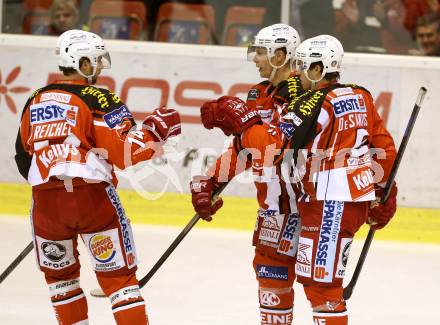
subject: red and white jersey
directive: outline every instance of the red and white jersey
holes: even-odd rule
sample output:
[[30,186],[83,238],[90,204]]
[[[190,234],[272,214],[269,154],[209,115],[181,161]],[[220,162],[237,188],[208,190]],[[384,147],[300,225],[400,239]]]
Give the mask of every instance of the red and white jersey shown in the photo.
[[282,81],[275,87],[270,81],[266,80],[252,87],[248,93],[246,104],[250,107],[256,109],[259,113],[262,120],[266,123],[276,123],[278,120],[280,115],[290,101],[305,92],[301,84],[299,74],[292,72],[288,79]]
[[129,110],[117,96],[107,90],[94,87],[82,82],[58,81],[34,92],[26,104],[23,110],[19,132],[16,143],[16,161],[20,172],[32,186],[46,183],[53,175],[61,179],[77,177],[92,181],[103,181],[116,184],[117,182],[113,169],[113,164],[122,169],[140,161],[149,159],[160,147],[155,141],[153,135],[148,131],[136,126]]
[[392,137],[385,128],[382,121],[375,108],[371,94],[364,88],[354,85],[346,85],[336,84],[314,91],[310,91],[297,98],[289,104],[288,110],[279,126],[284,135],[291,140],[295,160],[294,177],[301,193],[299,200],[303,201],[322,200],[351,201],[366,201],[375,200],[374,184],[386,182],[396,155],[396,151]]
[[[273,164],[275,156],[279,154],[283,142],[268,132],[266,128],[259,125],[250,128],[248,132],[244,132],[240,138],[235,138],[233,143],[227,151],[217,159],[215,167],[211,172],[211,177],[220,182],[228,181],[248,168],[252,168],[259,206],[260,214],[275,215],[293,213],[297,213],[296,198],[292,185],[282,179],[282,166]],[[283,81],[275,87],[267,80],[253,87],[249,92],[246,105],[257,108],[265,124],[277,123],[279,115],[286,107],[289,102],[304,92],[298,75],[293,74],[287,80]],[[274,143],[265,147],[268,142]]]

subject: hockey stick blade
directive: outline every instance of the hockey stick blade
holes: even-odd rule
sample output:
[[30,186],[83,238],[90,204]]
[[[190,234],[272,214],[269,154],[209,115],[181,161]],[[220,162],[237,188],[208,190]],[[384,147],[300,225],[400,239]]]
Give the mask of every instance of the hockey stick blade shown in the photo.
[[101,290],[103,289],[98,288],[96,289],[94,289],[90,291],[90,295],[94,297],[101,298],[106,297],[105,293]]
[[[401,161],[417,118],[419,112],[424,98],[427,92],[426,87],[421,87],[409,120],[395,159],[384,190],[384,194],[380,201],[385,202],[388,198],[390,194],[392,185],[394,181]],[[343,290],[343,299],[348,300],[351,296],[360,274],[373,239],[374,238],[375,230],[371,228],[370,229],[364,244],[352,277],[348,285]]]
[[[143,288],[146,284],[153,276],[162,265],[185,237],[198,221],[201,217],[196,213],[194,216],[180,233],[171,244],[151,269],[144,277],[139,280],[139,288]],[[99,298],[106,297],[105,293],[99,288],[90,291],[91,296]],[[212,200],[215,201],[223,190],[224,190],[228,183],[228,182],[222,184],[220,188],[214,193]]]

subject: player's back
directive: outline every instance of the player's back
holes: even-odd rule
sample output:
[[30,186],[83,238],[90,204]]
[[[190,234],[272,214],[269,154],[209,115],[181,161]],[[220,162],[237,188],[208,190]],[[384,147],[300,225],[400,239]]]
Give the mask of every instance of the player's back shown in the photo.
[[17,150],[16,160],[22,174],[27,174],[27,179],[31,185],[39,185],[47,182],[51,176],[66,177],[78,177],[91,180],[111,182],[114,178],[112,163],[107,160],[109,156],[92,149],[102,147],[102,140],[106,135],[104,130],[120,125],[122,121],[126,122],[125,129],[129,129],[135,124],[128,110],[118,97],[107,90],[94,87],[82,82],[61,81],[49,85],[34,92],[27,102],[23,111],[19,137],[17,141],[17,147],[22,146],[22,151]]
[[[300,99],[296,105],[295,110],[305,116],[313,116],[313,122],[308,132],[303,133],[302,145],[297,144],[296,149],[299,155],[297,161],[305,161],[306,172],[301,178],[303,193],[302,200],[370,201],[375,199],[374,191],[373,168],[370,151],[373,137],[377,132],[378,124],[384,130],[382,123],[375,108],[371,94],[365,88],[355,85],[345,85],[337,84],[332,86],[312,92]],[[307,150],[301,152],[302,147]]]

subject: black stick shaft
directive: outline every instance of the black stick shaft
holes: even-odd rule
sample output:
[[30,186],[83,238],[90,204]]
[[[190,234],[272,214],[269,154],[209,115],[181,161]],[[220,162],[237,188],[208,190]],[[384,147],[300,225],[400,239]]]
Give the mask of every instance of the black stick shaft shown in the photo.
[[[412,131],[414,126],[425,95],[427,91],[426,87],[421,87],[415,104],[413,108],[412,113],[409,120],[397,154],[395,159],[389,176],[384,190],[384,194],[380,200],[382,203],[387,201],[391,191],[391,188],[397,174],[398,169],[409,140]],[[352,278],[346,288],[344,288],[343,295],[344,299],[348,300],[351,296],[360,274],[373,239],[374,239],[375,229],[370,228],[354,272]]]
[[172,243],[155,264],[151,269],[144,277],[139,280],[139,286],[140,288],[144,287],[159,269],[181,242],[198,221],[200,217],[197,213],[190,221],[186,226],[180,233]]
[[[194,216],[180,233],[172,243],[155,264],[151,269],[144,277],[139,280],[139,286],[140,288],[144,287],[159,269],[181,242],[198,221],[201,217],[196,213]],[[214,201],[221,193],[228,183],[224,183],[216,192],[213,196]]]
[[32,250],[34,246],[32,241],[26,247],[14,260],[2,273],[0,276],[0,283],[2,283],[8,276],[20,263]]

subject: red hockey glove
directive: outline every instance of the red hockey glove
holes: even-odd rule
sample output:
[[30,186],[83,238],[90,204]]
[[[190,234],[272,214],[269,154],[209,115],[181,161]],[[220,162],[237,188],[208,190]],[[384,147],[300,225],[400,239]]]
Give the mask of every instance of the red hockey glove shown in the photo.
[[222,198],[218,198],[215,202],[212,203],[212,197],[214,188],[216,184],[214,180],[205,176],[195,176],[191,182],[190,185],[192,196],[192,203],[195,210],[203,220],[209,221],[213,220],[211,216],[215,214],[217,210],[221,208],[223,204]]
[[173,109],[168,109],[163,107],[156,110],[144,120],[143,124],[154,134],[158,141],[162,142],[166,141],[169,137],[178,136],[181,132],[181,125],[180,116],[178,112]]
[[249,108],[244,101],[236,97],[224,96],[216,100],[204,103],[201,108],[201,120],[206,129],[210,129],[217,127],[221,129],[225,135],[240,134],[246,129],[256,123],[261,123],[261,119],[256,108]]
[[[372,202],[369,211],[369,217],[368,222],[374,230],[382,229],[391,219],[394,215],[396,211],[396,199],[398,190],[395,181],[391,188],[390,194],[388,199],[386,202],[378,204],[376,201]],[[383,194],[384,189],[377,186],[376,191],[376,197],[380,200]]]

